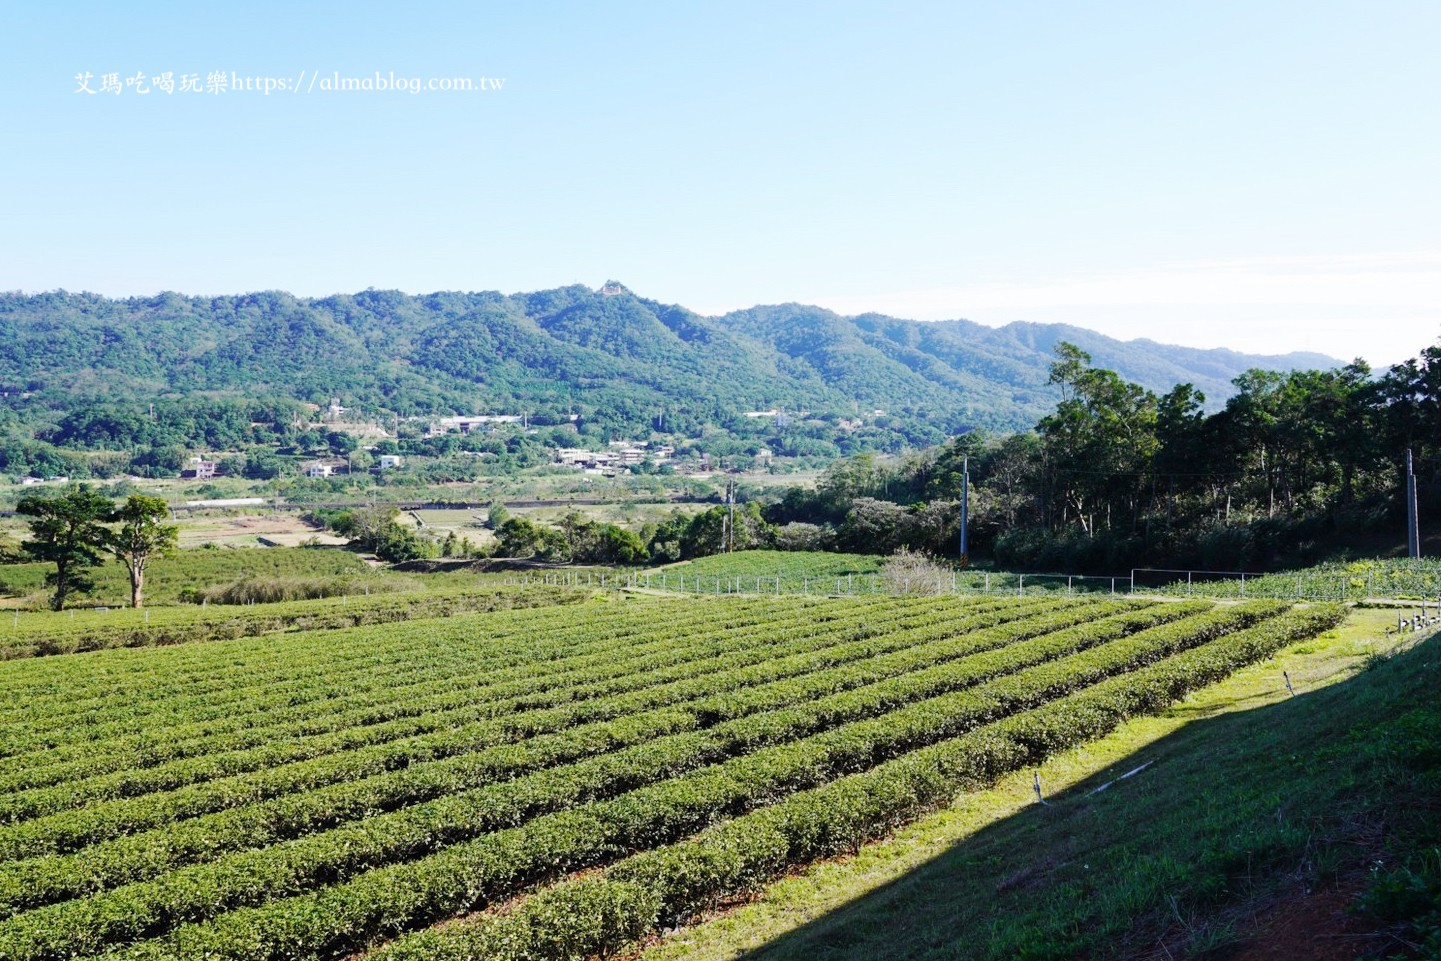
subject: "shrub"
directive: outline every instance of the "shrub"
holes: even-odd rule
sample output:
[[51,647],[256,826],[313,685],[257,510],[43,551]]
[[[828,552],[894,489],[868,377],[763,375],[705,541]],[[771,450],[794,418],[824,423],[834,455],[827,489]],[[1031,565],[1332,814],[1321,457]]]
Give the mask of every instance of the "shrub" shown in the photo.
[[359,581],[353,578],[300,578],[252,577],[213,587],[203,588],[188,588],[183,593],[182,600],[197,603],[229,605],[260,604],[313,599],[351,595],[386,593],[409,589],[405,583],[392,580]]
[[953,572],[951,568],[924,555],[903,548],[886,560],[882,568],[882,575],[891,593],[926,594],[932,595],[952,592],[953,587]]

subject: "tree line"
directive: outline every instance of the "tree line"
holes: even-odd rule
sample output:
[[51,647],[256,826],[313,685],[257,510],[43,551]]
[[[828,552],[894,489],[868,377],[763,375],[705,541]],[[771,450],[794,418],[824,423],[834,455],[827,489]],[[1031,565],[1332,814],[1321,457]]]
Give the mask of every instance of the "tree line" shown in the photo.
[[1204,394],[1188,383],[1158,395],[1091,363],[1089,354],[1062,342],[1048,372],[1062,399],[1031,431],[999,437],[978,430],[890,463],[867,454],[835,463],[814,490],[793,490],[764,510],[765,520],[776,525],[810,524],[820,542],[837,549],[910,547],[941,555],[957,554],[961,471],[969,466],[971,547],[1009,567],[1112,571],[1133,565],[1199,566],[1235,570],[1319,559],[1344,544],[1374,542],[1405,530],[1404,473],[1406,450],[1412,451],[1424,506],[1436,508],[1441,474],[1441,347],[1433,347],[1377,376],[1360,360],[1335,370],[1278,373],[1251,369],[1232,381],[1238,391],[1220,410],[1207,414]]

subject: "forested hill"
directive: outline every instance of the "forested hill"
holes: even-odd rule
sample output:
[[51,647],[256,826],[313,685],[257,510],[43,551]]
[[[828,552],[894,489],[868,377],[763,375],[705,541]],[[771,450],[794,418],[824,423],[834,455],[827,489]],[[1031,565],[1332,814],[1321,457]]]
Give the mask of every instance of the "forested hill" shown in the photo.
[[1069,325],[1015,322],[998,329],[963,320],[919,322],[870,313],[848,318],[817,307],[788,304],[737,311],[716,320],[731,331],[759,339],[823,377],[828,384],[866,403],[872,398],[883,408],[896,392],[924,403],[965,412],[976,423],[988,427],[987,416],[997,411],[1009,418],[1008,427],[1027,428],[1054,406],[1057,394],[1047,381],[1056,345],[1065,340],[1089,353],[1095,363],[1160,394],[1180,383],[1191,383],[1206,395],[1209,407],[1217,408],[1236,391],[1231,381],[1249,368],[1272,370],[1327,369],[1342,366],[1336,359],[1309,352],[1274,356],[1247,355],[1224,349],[1203,350],[1162,344],[1147,340],[1121,341]]
[[0,389],[58,405],[90,400],[147,401],[186,395],[272,397],[323,403],[332,395],[361,410],[405,415],[486,412],[576,413],[625,425],[651,424],[682,432],[750,410],[803,410],[848,416],[877,409],[933,432],[950,433],[964,424],[1006,429],[1029,427],[1056,403],[1046,375],[1057,340],[1076,343],[1123,377],[1160,392],[1179,382],[1195,383],[1214,405],[1231,394],[1230,380],[1252,366],[1278,370],[1337,366],[1335,360],[1310,353],[1268,357],[1170,347],[1147,341],[1120,342],[1079,328],[1017,323],[997,330],[964,321],[916,322],[870,314],[852,317],[800,305],[758,307],[713,318],[637,296],[616,284],[602,292],[578,285],[522,294],[444,292],[417,296],[375,290],[311,300],[276,291],[209,298],[168,293],[146,298],[112,299],[86,293],[0,294]]

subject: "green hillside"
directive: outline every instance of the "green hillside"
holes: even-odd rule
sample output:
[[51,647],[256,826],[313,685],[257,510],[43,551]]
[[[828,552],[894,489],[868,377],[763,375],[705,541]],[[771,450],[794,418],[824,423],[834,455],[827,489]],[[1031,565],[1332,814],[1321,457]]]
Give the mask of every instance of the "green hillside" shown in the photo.
[[845,416],[882,409],[921,439],[951,433],[966,425],[1025,429],[1055,403],[1046,379],[1052,346],[1063,337],[1079,344],[1124,377],[1161,392],[1179,381],[1196,382],[1215,403],[1230,393],[1229,380],[1250,367],[1333,366],[1332,360],[1314,355],[1263,357],[1175,348],[1144,341],[1123,343],[1073,328],[1016,324],[997,330],[962,321],[923,323],[872,315],[849,317],[802,305],[763,306],[712,318],[636,295],[617,284],[600,291],[578,285],[530,294],[443,292],[416,296],[377,290],[313,299],[273,291],[209,298],[168,294],[123,300],[65,292],[0,294],[0,333],[9,348],[0,357],[0,382],[12,426],[51,420],[80,401],[148,402],[197,394],[324,403],[334,395],[364,412],[401,415],[530,411],[540,417],[576,414],[607,419],[621,428],[663,424],[668,430],[697,430],[747,411],[777,408]]

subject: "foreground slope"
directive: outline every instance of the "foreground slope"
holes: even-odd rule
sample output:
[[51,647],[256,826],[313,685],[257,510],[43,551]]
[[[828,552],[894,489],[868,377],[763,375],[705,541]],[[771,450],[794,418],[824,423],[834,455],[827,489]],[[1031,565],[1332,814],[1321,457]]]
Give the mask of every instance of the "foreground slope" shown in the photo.
[[1037,769],[1050,805],[1037,805],[1030,770],[1002,779],[994,789],[967,796],[853,858],[824,865],[767,889],[763,898],[670,939],[645,953],[645,961],[830,958],[839,961],[914,959],[1228,958],[1271,961],[1435,957],[1441,948],[1441,704],[1434,695],[1441,672],[1437,637],[1417,644],[1385,636],[1388,611],[1357,611],[1336,636],[1292,647],[1276,660],[1251,667],[1156,717],[1133,720],[1111,736],[1057,756]]
[[[507,925],[551,910],[594,929],[585,951],[600,951],[798,864],[883,832],[956,791],[1083,740],[1337,622],[1338,608],[1295,610],[1271,600],[1236,605],[1120,599],[880,598],[859,599],[739,598],[614,601],[139,651],[110,651],[13,662],[0,684],[0,958],[335,958],[426,925],[542,889]],[[494,926],[479,922],[396,941],[387,951],[406,958],[455,949],[497,956]],[[526,956],[571,956],[540,938]],[[599,868],[603,877],[566,880],[575,872]]]

